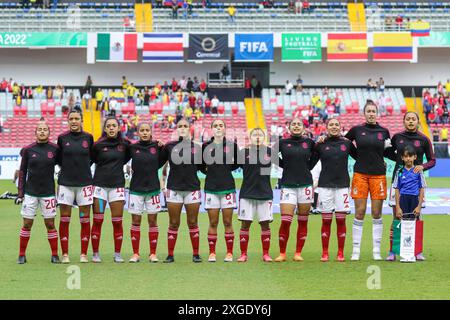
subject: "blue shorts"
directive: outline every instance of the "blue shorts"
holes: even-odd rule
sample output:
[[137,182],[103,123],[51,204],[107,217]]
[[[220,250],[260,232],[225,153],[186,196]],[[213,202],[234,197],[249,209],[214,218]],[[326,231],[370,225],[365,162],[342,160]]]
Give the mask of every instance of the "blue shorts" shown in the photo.
[[418,206],[419,202],[419,197],[415,195],[409,195],[401,194],[400,197],[400,207],[404,214],[405,213],[412,213],[414,209]]

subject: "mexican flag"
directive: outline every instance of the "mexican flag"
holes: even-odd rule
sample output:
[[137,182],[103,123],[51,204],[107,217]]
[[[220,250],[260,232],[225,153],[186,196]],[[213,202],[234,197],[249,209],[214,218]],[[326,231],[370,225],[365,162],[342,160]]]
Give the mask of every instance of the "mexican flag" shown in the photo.
[[138,52],[137,47],[137,33],[97,33],[97,48],[96,61],[113,62],[137,62],[137,56]]
[[393,240],[392,251],[402,257],[412,257],[422,252],[423,248],[423,220],[415,220],[411,221],[405,220],[393,220]]

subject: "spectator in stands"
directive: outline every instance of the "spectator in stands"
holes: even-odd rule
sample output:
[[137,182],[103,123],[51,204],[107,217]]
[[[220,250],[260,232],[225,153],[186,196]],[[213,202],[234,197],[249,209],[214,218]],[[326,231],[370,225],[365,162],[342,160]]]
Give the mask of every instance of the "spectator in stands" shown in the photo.
[[48,101],[49,100],[53,99],[53,90],[51,86],[50,85],[47,89],[46,93]]
[[380,77],[378,82],[379,84],[378,89],[379,87],[380,92],[384,92],[385,86],[384,79],[381,77]]
[[394,23],[394,21],[392,17],[389,16],[385,18],[386,31],[387,30],[389,31],[393,25]]
[[143,105],[145,106],[149,106],[150,98],[150,91],[148,87],[149,86],[145,86],[143,93]]
[[397,15],[396,19],[395,17],[395,22],[397,26],[397,30],[401,30],[403,26],[403,17],[401,15]]
[[259,81],[257,81],[257,84],[254,90],[254,96],[257,98],[261,98],[262,96],[262,92],[263,88],[261,82]]
[[186,91],[187,89],[187,81],[185,76],[183,75],[181,80],[179,82],[179,87],[182,91]]
[[228,19],[229,23],[233,23],[233,25],[236,21],[236,9],[232,3],[231,3],[228,8],[227,11],[228,15]]
[[187,12],[189,16],[192,15],[193,11],[193,0],[186,0],[187,6],[187,11],[189,12]]
[[126,77],[127,76],[122,76],[122,81],[121,83],[123,92],[124,91],[126,91],[128,87],[128,81]]
[[255,75],[252,75],[251,82],[251,87],[254,95],[254,92],[258,83],[258,80],[257,80]]
[[439,81],[437,87],[437,91],[439,94],[443,94],[444,88],[444,87],[441,81]]
[[251,82],[249,78],[247,76],[246,80],[245,78],[244,87],[246,91],[246,97],[251,97]]
[[189,101],[189,105],[194,111],[196,108],[196,97],[194,92],[191,92],[188,99]]
[[450,79],[447,79],[447,81],[445,85],[445,90],[447,95],[450,95]]
[[104,94],[102,89],[100,88],[98,88],[96,93],[95,94],[96,103],[97,105],[96,110],[103,110]]
[[93,82],[90,75],[89,74],[85,83],[84,90],[85,91],[89,91],[90,94],[92,94],[91,90],[93,83]]
[[171,86],[172,92],[175,92],[173,93],[177,92],[178,88],[178,82],[174,79],[176,78],[172,78]]
[[43,9],[46,9],[50,7],[50,0],[44,0],[42,1]]
[[221,70],[222,78],[223,79],[229,82],[230,82],[231,78],[231,73],[229,68],[228,63],[225,63],[222,68]]
[[163,4],[163,0],[155,0],[155,8],[162,8]]
[[211,101],[212,112],[213,114],[217,114],[218,112],[218,107],[220,102],[217,96],[215,94],[213,98]]
[[208,98],[210,97],[207,97],[204,102],[205,114],[210,114],[211,112],[211,107],[212,101]]
[[196,108],[200,110],[201,110],[202,114],[204,112],[203,101],[204,97],[203,99],[203,94],[199,93],[196,100]]
[[438,104],[436,111],[437,116],[436,119],[435,123],[439,123],[437,124],[444,123],[442,122],[443,120],[443,108],[439,105]]
[[76,104],[76,100],[75,96],[73,92],[71,92],[68,98],[68,106],[69,110],[71,110],[75,108]]
[[338,95],[336,95],[334,99],[333,104],[335,108],[335,113],[340,114],[341,101]]
[[207,89],[207,84],[205,80],[203,79],[202,79],[199,85],[200,92],[203,94],[205,94],[205,93]]
[[173,19],[177,19],[178,17],[178,4],[177,0],[172,0],[171,6],[172,10],[172,17]]
[[7,91],[8,83],[6,79],[4,78],[3,78],[0,84],[0,92],[5,92]]
[[186,87],[187,91],[189,92],[193,91],[193,82],[191,78],[189,77],[188,76]]
[[310,13],[311,11],[310,3],[307,1],[303,1],[302,6],[302,11],[303,13],[307,12],[305,13]]
[[440,141],[443,142],[448,142],[448,128],[444,126],[444,127],[441,128],[440,137]]
[[438,128],[434,128],[432,132],[433,140],[433,142],[439,142],[440,136]]
[[15,82],[12,86],[12,96],[13,100],[16,100],[20,93],[20,86],[16,83]]
[[131,83],[127,88],[127,98],[128,102],[134,102],[134,99],[137,88],[135,86],[134,88],[134,83]]
[[387,98],[383,93],[379,96],[378,103],[378,111],[380,116],[386,116]]
[[38,85],[35,90],[36,96],[36,98],[43,99],[45,97],[44,94],[44,90],[42,85]]
[[199,90],[200,83],[197,77],[198,76],[194,76],[192,89],[194,92],[198,92]]
[[370,91],[370,90],[375,88],[376,86],[372,80],[373,79],[369,78],[366,85],[367,90]]
[[301,14],[302,12],[302,6],[303,8],[302,0],[296,0],[295,3],[295,13],[297,14]]
[[82,97],[82,100],[84,100],[86,108],[86,110],[89,110],[90,108],[90,101],[92,97],[91,96],[89,92],[90,91],[85,91],[85,92]]
[[444,124],[448,124],[448,120],[449,116],[448,106],[446,105],[445,105],[443,106],[442,107],[443,112],[442,117],[442,123]]
[[26,89],[26,99],[33,99],[33,89],[31,87],[28,87],[27,91]]
[[63,97],[64,91],[64,87],[60,84],[58,84],[55,88],[53,96],[56,99],[62,99]]
[[291,92],[293,88],[293,84],[289,81],[291,80],[287,80],[285,86],[285,91],[286,95],[291,95]]
[[289,13],[293,12],[291,13],[295,13],[295,0],[289,0],[288,3],[287,8],[287,12]]
[[[410,23],[410,19],[411,18],[407,17],[405,22],[404,25],[404,29],[408,31],[410,30],[411,22]],[[417,21],[421,21],[420,19]]]

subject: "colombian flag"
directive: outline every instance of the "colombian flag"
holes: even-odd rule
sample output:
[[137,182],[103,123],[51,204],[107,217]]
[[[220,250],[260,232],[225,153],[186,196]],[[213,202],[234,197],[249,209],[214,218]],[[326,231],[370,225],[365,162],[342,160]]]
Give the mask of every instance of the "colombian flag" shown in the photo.
[[420,21],[415,21],[410,23],[410,27],[411,35],[414,37],[422,37],[429,36],[430,34],[430,23],[419,20]]
[[327,61],[368,61],[368,56],[367,33],[328,33],[328,40]]
[[411,33],[405,32],[386,32],[382,33],[373,33],[373,61],[409,61],[413,60],[413,42],[412,38]]

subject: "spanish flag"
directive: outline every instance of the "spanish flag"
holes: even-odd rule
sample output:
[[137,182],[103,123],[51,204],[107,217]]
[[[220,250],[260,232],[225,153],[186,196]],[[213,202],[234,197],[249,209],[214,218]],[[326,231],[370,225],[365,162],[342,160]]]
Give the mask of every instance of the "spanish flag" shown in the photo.
[[411,35],[414,37],[422,37],[429,36],[430,34],[430,23],[419,20],[410,23],[410,27]]
[[409,61],[413,60],[413,42],[412,38],[411,33],[407,32],[382,32],[378,33],[373,33],[373,61]]
[[328,33],[328,40],[327,61],[368,61],[368,56],[367,33]]

